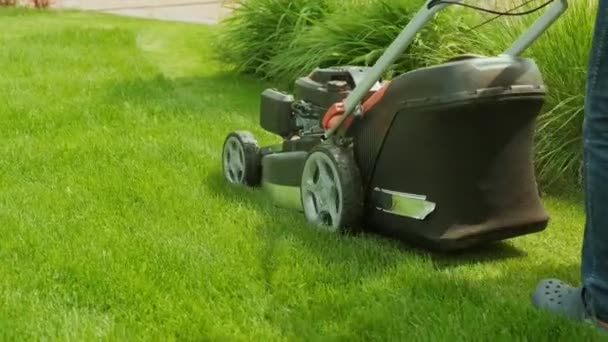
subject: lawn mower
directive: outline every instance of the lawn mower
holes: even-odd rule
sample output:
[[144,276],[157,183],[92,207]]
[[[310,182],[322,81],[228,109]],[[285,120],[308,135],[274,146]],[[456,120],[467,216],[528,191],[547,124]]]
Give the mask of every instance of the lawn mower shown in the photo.
[[418,12],[372,67],[342,66],[319,68],[296,80],[294,95],[270,88],[261,93],[260,126],[282,139],[278,145],[261,146],[249,131],[233,131],[226,136],[222,151],[223,174],[229,183],[263,189],[276,206],[300,211],[312,225],[338,233],[368,231],[428,248],[451,251],[540,232],[546,229],[549,217],[541,201],[535,176],[533,153],[535,122],[542,109],[546,91],[541,73],[533,60],[519,56],[568,8],[567,0],[550,0],[548,10],[502,54],[495,56],[464,55],[455,57],[441,64],[410,71],[386,81],[381,78],[383,74],[407,48],[418,32],[439,11],[449,5],[466,5],[461,1],[429,0]]

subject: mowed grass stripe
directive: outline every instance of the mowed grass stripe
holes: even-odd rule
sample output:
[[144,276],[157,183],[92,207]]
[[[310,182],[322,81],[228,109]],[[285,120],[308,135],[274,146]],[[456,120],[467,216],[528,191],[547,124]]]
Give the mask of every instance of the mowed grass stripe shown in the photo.
[[250,129],[265,143],[277,141],[257,126],[258,98],[267,84],[235,75],[229,66],[213,60],[212,27],[158,22],[70,12],[49,13],[3,9],[0,13],[0,85],[0,232],[0,336],[7,340],[174,339],[197,340],[479,340],[593,340],[592,331],[537,312],[529,306],[529,293],[539,277],[558,275],[573,280],[578,279],[578,256],[583,219],[579,200],[546,198],[553,220],[549,231],[454,257],[432,255],[377,236],[337,237],[310,228],[300,214],[274,208],[260,192],[227,186],[222,178],[220,167],[221,146],[226,133],[234,129]]

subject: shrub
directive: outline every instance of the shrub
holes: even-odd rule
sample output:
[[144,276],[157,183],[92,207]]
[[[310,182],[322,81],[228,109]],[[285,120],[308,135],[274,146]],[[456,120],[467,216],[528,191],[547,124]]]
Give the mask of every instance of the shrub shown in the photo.
[[[51,1],[53,0],[29,0],[29,4],[37,8],[46,8],[51,6],[53,2]],[[27,3],[28,3],[28,1],[8,0],[0,0],[0,6],[16,6],[17,4],[21,4],[23,5]]]
[[32,3],[34,7],[39,8],[48,8],[52,4],[52,0],[32,0]]
[[[285,82],[290,82],[297,77],[308,73],[317,66],[324,67],[332,65],[355,65],[366,66],[373,65],[411,19],[422,3],[421,1],[385,0],[375,1],[353,1],[345,2],[340,10],[329,15],[314,27],[298,35],[288,49],[281,50],[270,61],[269,76]],[[406,51],[384,75],[388,78],[395,74],[428,64],[427,56],[438,47],[438,37],[444,33],[442,22],[451,19],[440,15],[434,23],[428,25],[415,39]]]
[[217,48],[220,58],[235,65],[238,71],[245,73],[251,73],[265,78],[269,69],[268,62],[278,53],[286,49],[297,34],[316,23],[327,14],[331,7],[329,0],[246,0],[239,3],[233,14],[225,19],[222,24]]
[[583,0],[572,3],[569,10],[559,22],[541,39],[531,48],[530,55],[536,59],[545,76],[545,80],[549,88],[546,113],[541,116],[537,137],[537,162],[539,166],[539,176],[543,184],[549,185],[554,182],[572,179],[577,176],[582,164],[582,124],[584,116],[584,100],[588,59],[597,8],[597,1],[591,1]]

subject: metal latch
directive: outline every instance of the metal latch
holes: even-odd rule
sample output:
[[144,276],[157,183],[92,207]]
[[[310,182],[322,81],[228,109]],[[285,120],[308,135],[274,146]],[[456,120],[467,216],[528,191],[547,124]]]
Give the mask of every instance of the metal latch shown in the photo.
[[426,196],[381,189],[376,187],[374,190],[373,199],[377,209],[391,214],[407,217],[419,220],[425,220],[436,208],[436,203],[428,201]]

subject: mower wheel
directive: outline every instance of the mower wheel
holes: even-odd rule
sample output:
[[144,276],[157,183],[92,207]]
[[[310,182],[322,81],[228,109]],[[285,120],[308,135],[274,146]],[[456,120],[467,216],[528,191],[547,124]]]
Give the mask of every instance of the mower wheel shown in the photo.
[[261,176],[261,162],[260,149],[256,140],[252,133],[245,131],[236,131],[230,133],[226,138],[223,147],[222,161],[224,177],[232,184],[244,185],[253,187],[260,184]]
[[353,156],[352,150],[329,143],[322,143],[311,150],[307,157],[303,168],[301,180],[301,200],[305,216],[309,222],[333,232],[345,233],[359,231],[363,209],[363,193],[360,173]]

